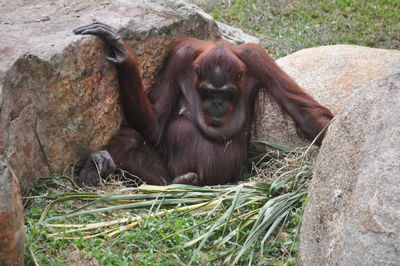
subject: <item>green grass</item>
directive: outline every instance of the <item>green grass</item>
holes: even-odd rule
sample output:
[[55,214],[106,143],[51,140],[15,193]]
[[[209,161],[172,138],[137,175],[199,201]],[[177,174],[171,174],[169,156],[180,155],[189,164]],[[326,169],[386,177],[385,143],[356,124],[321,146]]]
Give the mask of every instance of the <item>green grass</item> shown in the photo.
[[[92,192],[76,190],[67,179],[49,179],[38,188],[26,202],[27,254],[25,262],[28,266],[35,263],[42,265],[61,265],[73,261],[80,265],[94,263],[105,265],[188,265],[189,261],[193,265],[229,264],[237,260],[238,264],[267,265],[295,265],[298,242],[298,233],[305,196],[306,185],[311,176],[316,150],[303,150],[289,152],[282,150],[258,154],[250,161],[252,171],[248,171],[251,181],[263,182],[267,185],[253,183],[218,187],[211,189],[194,187],[180,186],[178,192],[164,190],[174,188],[158,187],[144,187],[139,190],[132,188],[127,189],[119,184],[108,183]],[[140,224],[127,230],[121,230],[128,223],[98,228],[92,231],[65,232],[72,228],[60,228],[60,226],[75,224],[85,225],[137,216],[145,217]],[[211,207],[204,209],[192,209],[189,200],[198,200],[202,202],[218,202]],[[149,206],[117,210],[139,197]],[[108,200],[110,196],[100,199],[82,198],[82,195],[99,196],[109,195],[110,191],[116,197],[124,196],[124,201]],[[106,231],[110,229],[122,231],[111,237],[107,237]],[[169,198],[177,201],[178,205],[164,205]],[[156,214],[170,210],[167,215],[156,217]],[[56,199],[60,200],[50,208],[45,208]],[[64,200],[66,195],[76,197],[70,200]],[[191,211],[178,211],[184,207],[188,207]],[[105,212],[96,210],[105,207],[109,208]],[[83,239],[99,233],[98,237]],[[60,224],[57,229],[49,224]],[[156,195],[157,204],[151,203]],[[269,229],[271,233],[270,237],[265,238]],[[180,196],[181,190],[186,192]],[[93,213],[84,213],[89,210]]]
[[[61,240],[49,239],[43,234],[43,229],[31,220],[27,222],[29,230],[28,241],[32,248],[33,253],[39,265],[64,265],[72,259],[80,265],[93,261],[103,265],[187,265],[196,249],[196,247],[170,252],[170,248],[183,245],[199,235],[199,229],[188,230],[181,234],[165,239],[177,231],[182,230],[204,221],[205,214],[184,214],[178,217],[174,215],[168,216],[162,219],[152,218],[134,230],[125,233],[113,239],[107,239],[99,238],[91,239]],[[285,264],[294,265],[297,248],[297,232],[300,219],[300,208],[293,212],[286,226],[289,230],[280,234],[274,242],[266,246],[263,256],[253,260],[255,265],[280,265]],[[208,265],[219,264],[223,262],[217,258],[227,250],[221,249],[219,250],[203,250],[197,254],[193,261],[194,265],[201,264]],[[250,254],[246,252],[239,263],[248,263]],[[32,257],[29,253],[25,261],[27,265],[32,264]],[[259,251],[259,246],[255,246],[254,251]],[[33,215],[29,211],[28,216]]]
[[[400,49],[400,1],[386,0],[365,1],[353,0],[276,0],[272,1],[256,0],[232,0],[231,5],[224,8],[210,6],[210,11],[214,18],[228,24],[236,26],[260,38],[262,44],[276,59],[304,48],[326,45],[339,44],[350,44],[389,49]],[[216,5],[223,3],[228,1],[217,1]]]

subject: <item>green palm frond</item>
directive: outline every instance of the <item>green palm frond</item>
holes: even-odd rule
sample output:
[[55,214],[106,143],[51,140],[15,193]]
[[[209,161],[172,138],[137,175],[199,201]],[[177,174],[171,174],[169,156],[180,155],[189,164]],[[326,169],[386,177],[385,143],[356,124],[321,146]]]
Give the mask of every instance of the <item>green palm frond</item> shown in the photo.
[[[166,237],[165,239],[195,228],[200,233],[194,238],[181,245],[169,249],[170,252],[191,247],[196,247],[192,257],[192,262],[200,251],[214,248],[227,250],[219,259],[224,259],[226,263],[234,264],[238,262],[241,256],[257,245],[262,255],[266,241],[270,240],[279,230],[292,211],[300,206],[307,194],[306,189],[308,181],[311,177],[312,163],[302,151],[290,150],[286,149],[280,152],[286,153],[283,159],[278,156],[264,156],[258,161],[253,164],[257,172],[269,170],[268,174],[271,178],[272,183],[254,182],[249,182],[236,185],[229,185],[214,187],[201,187],[185,185],[174,185],[164,186],[142,185],[136,188],[123,188],[107,194],[93,193],[77,193],[61,194],[48,205],[40,219],[43,225],[49,232],[48,237],[54,237],[64,239],[85,239],[99,237],[112,238],[135,228],[150,218],[159,218],[169,215],[179,215],[183,213],[203,213],[208,215],[203,222],[194,225]],[[84,204],[70,212],[54,214],[54,207],[61,202],[83,200]],[[101,222],[89,223],[73,223],[79,218],[96,214]],[[110,213],[119,213],[118,217],[111,215],[112,219],[106,220]],[[48,218],[51,209],[53,214]]]

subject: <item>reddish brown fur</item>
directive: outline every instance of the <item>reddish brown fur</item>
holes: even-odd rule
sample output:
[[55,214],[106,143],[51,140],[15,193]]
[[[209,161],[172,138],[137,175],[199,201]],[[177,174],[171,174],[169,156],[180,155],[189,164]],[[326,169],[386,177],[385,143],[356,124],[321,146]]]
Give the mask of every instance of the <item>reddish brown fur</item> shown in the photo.
[[[331,112],[317,103],[312,97],[307,94],[279,68],[273,60],[260,46],[253,44],[233,46],[222,40],[210,42],[187,38],[174,41],[156,80],[150,89],[149,96],[146,95],[141,81],[137,62],[132,51],[126,63],[117,66],[119,79],[122,103],[129,126],[135,130],[124,128],[106,147],[117,165],[137,175],[146,182],[156,184],[170,183],[174,177],[194,171],[199,177],[199,185],[210,185],[227,183],[237,176],[241,167],[245,164],[251,128],[254,118],[254,106],[260,89],[265,90],[272,99],[280,106],[281,110],[293,118],[300,134],[310,140],[316,137],[332,118]],[[202,112],[201,100],[197,90],[202,76],[196,76],[196,67],[200,73],[206,73],[217,66],[227,73],[231,73],[239,78],[234,81],[238,88],[221,131],[214,134],[212,128],[209,135],[203,128],[208,128],[207,116],[204,126],[199,122]],[[321,143],[323,135],[316,142]]]

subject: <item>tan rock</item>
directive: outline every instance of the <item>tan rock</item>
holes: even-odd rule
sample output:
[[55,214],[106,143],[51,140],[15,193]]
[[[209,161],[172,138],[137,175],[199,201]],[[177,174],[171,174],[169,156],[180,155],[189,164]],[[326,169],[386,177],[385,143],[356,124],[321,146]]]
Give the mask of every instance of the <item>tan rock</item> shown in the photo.
[[[369,83],[374,80],[400,71],[400,51],[379,49],[350,45],[334,45],[305,49],[297,52],[277,60],[278,65],[294,79],[306,92],[310,94],[321,104],[331,109],[336,114],[344,102],[356,89]],[[259,127],[258,132],[254,139],[266,140],[294,147],[299,146],[307,146],[308,142],[299,138],[294,127],[294,123],[282,115],[274,105],[268,104],[264,109],[262,121]]]
[[96,21],[105,22],[116,28],[131,47],[135,49],[142,67],[144,83],[148,86],[167,49],[169,42],[176,37],[188,36],[204,39],[213,39],[221,35],[232,34],[228,39],[238,43],[250,40],[254,42],[258,40],[232,28],[218,25],[212,18],[197,7],[180,1],[147,0],[143,1],[108,1],[100,2],[93,0],[68,1],[64,0],[59,1],[41,0],[27,2],[6,0],[1,3],[0,31],[3,37],[0,43],[0,151],[14,170],[24,192],[40,177],[48,175],[49,171],[38,143],[39,137],[51,169],[58,173],[75,160],[86,157],[91,151],[98,150],[105,145],[118,128],[122,119],[118,98],[117,80],[114,67],[105,60],[106,52],[102,41],[92,36],[88,37],[75,36],[71,29]]

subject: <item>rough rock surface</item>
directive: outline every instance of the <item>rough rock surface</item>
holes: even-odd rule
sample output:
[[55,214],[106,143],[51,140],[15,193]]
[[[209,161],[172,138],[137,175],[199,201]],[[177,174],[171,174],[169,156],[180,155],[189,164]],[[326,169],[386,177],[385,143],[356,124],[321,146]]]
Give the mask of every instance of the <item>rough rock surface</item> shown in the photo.
[[93,0],[67,1],[36,0],[27,2],[6,0],[0,4],[0,30],[2,37],[0,44],[0,151],[14,170],[24,192],[39,176],[48,175],[48,170],[38,143],[39,138],[50,165],[55,172],[59,172],[75,159],[86,157],[89,152],[100,149],[116,131],[122,119],[118,100],[117,83],[115,69],[105,60],[104,43],[93,36],[75,36],[71,31],[76,27],[96,21],[105,22],[118,29],[129,45],[134,48],[142,65],[144,82],[148,85],[167,48],[168,43],[174,38],[180,36],[189,36],[204,39],[213,39],[230,31],[235,33],[229,39],[239,42],[250,41],[257,42],[257,39],[225,27],[221,30],[214,20],[195,6],[178,1],[149,0],[145,1],[97,1]]
[[314,176],[310,190],[310,199],[306,207],[301,228],[300,259],[303,265],[400,265],[400,127],[400,73],[373,82],[357,90],[345,103],[334,119],[329,129],[318,157]]
[[[335,113],[339,110],[345,100],[357,89],[375,80],[400,71],[400,51],[379,49],[350,45],[334,45],[305,49],[297,52],[277,60],[278,65],[286,72],[307,92],[323,105],[329,108]],[[296,133],[293,122],[282,115],[274,105],[268,104],[264,109],[264,116],[254,139],[267,140],[279,143],[293,147],[300,146],[307,146],[308,142],[299,138]]]
[[22,202],[17,179],[10,167],[6,165],[2,158],[0,158],[0,265],[23,265],[24,257],[24,250],[25,232]]

